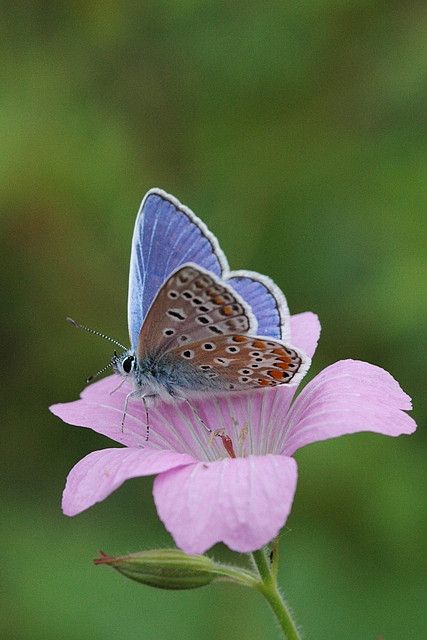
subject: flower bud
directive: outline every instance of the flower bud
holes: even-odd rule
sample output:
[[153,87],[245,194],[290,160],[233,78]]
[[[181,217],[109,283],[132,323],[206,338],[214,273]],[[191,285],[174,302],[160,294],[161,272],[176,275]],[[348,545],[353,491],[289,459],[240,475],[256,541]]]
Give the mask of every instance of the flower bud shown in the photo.
[[163,589],[192,589],[207,585],[215,579],[220,577],[218,569],[214,561],[203,555],[188,555],[178,549],[160,549],[156,550],[148,550],[120,557],[111,557],[100,551],[100,557],[94,560],[95,564],[105,564],[112,567],[127,577],[143,584]]

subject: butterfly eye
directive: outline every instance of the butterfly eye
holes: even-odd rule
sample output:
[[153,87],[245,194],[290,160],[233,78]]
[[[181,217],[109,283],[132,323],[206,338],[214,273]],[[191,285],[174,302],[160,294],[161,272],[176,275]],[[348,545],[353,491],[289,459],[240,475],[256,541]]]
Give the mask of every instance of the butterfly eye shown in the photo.
[[126,373],[130,373],[134,365],[134,360],[135,360],[134,356],[128,356],[123,360],[122,364],[123,370]]

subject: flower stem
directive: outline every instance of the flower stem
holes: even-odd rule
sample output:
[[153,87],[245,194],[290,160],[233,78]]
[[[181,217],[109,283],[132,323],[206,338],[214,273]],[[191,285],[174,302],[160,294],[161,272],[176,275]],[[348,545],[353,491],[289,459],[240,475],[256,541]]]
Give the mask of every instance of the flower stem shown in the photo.
[[271,564],[271,572],[275,580],[277,581],[278,569],[279,559],[280,543],[279,545],[280,537],[280,532],[274,539],[271,544],[270,560]]
[[284,600],[279,590],[277,583],[275,567],[271,568],[264,549],[261,549],[252,553],[251,555],[260,575],[261,581],[258,582],[258,589],[264,596],[270,605],[275,615],[286,640],[301,640],[296,625]]
[[218,579],[226,580],[251,588],[258,588],[259,581],[256,575],[250,571],[237,567],[220,563],[214,563],[218,573]]

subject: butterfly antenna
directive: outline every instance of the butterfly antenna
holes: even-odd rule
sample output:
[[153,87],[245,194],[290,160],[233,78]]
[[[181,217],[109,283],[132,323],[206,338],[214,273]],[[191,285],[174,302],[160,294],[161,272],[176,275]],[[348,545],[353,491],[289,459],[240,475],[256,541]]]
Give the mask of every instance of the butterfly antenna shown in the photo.
[[88,384],[98,377],[107,370],[112,367],[112,363],[110,363],[104,367],[96,373],[86,378],[86,384]]
[[78,323],[70,317],[67,317],[66,320],[72,325],[77,328],[81,330],[98,336],[115,344],[121,348],[126,351],[128,347],[126,347],[114,339],[98,331]]

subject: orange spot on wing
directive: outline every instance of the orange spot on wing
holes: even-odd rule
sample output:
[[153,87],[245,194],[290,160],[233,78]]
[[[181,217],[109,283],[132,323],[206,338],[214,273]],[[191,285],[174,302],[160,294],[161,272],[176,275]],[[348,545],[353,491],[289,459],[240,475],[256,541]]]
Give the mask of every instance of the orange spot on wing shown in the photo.
[[218,295],[217,295],[212,298],[212,299],[215,304],[219,305],[223,305],[225,302],[224,298],[222,296]]
[[228,306],[224,306],[221,311],[224,315],[229,316],[233,314],[233,309],[231,305],[226,305]]
[[235,335],[234,337],[233,335],[232,341],[238,343],[242,343],[247,342],[247,338],[245,336],[239,335]]
[[276,348],[272,350],[272,353],[276,355],[284,357],[288,357],[286,351],[282,348]]
[[208,296],[213,297],[218,295],[219,293],[219,288],[216,286],[212,286],[208,288],[207,288],[206,292]]
[[254,347],[257,349],[264,349],[266,348],[266,344],[264,341],[260,340],[254,340],[252,344],[253,344],[253,348]]
[[278,380],[282,380],[284,375],[283,372],[276,369],[271,369],[273,370],[268,370],[267,374],[273,378],[273,379]]
[[274,363],[274,366],[282,370],[286,371],[289,367],[289,361],[282,361]]
[[271,382],[265,379],[260,378],[258,381],[259,386],[270,386],[271,384]]

